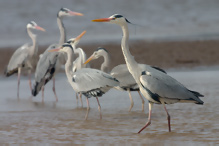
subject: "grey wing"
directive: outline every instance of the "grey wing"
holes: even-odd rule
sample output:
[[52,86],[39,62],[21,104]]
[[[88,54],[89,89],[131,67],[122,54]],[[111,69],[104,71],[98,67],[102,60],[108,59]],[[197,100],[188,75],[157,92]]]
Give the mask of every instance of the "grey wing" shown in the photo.
[[121,64],[113,68],[110,74],[120,82],[120,85],[118,86],[126,88],[128,87],[132,87],[136,86],[136,88],[138,88],[137,84],[135,80],[129,71],[126,64]]
[[119,81],[115,79],[115,78],[110,75],[99,70],[87,68],[81,68],[83,69],[76,71],[78,72],[73,73],[72,77],[72,81],[69,82],[72,82],[73,89],[77,92],[85,92],[96,89],[100,88],[111,87],[117,86],[119,85]]
[[58,69],[57,64],[59,63],[58,60],[59,53],[57,52],[48,52],[48,50],[46,50],[42,55],[39,60],[37,64],[36,70],[35,73],[35,82],[33,86],[33,88],[32,93],[35,97],[41,89],[42,86],[46,84],[49,80],[51,80],[55,73]]
[[146,89],[149,94],[155,97],[160,97],[168,99],[183,100],[194,100],[201,103],[202,101],[198,98],[197,94],[195,95],[194,93],[196,92],[188,90],[186,87],[185,87],[179,82],[173,78],[166,74],[158,70],[149,67],[147,70],[148,71],[143,71],[141,76],[140,77],[140,82],[145,89]]
[[9,64],[8,63],[6,74],[7,76],[13,74],[13,72],[16,72],[18,68],[19,67],[23,67],[25,64],[26,59],[27,61],[28,55],[28,50],[29,44],[25,44],[19,48],[15,51],[10,59]]

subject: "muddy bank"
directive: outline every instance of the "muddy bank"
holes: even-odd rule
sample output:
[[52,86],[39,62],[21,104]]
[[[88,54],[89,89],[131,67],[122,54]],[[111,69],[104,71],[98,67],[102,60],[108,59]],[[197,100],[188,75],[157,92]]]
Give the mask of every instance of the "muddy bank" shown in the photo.
[[[188,68],[198,66],[210,66],[219,65],[219,41],[189,41],[167,42],[152,42],[141,40],[137,41],[130,41],[130,47],[131,51],[135,58],[139,63],[144,63],[161,67],[166,69],[169,68],[180,68],[184,67]],[[116,42],[102,42],[90,44],[83,44],[83,39],[78,46],[84,49],[87,55],[87,57],[91,55],[94,50],[98,47],[104,47],[110,52],[112,61],[112,67],[125,62],[122,53],[120,45],[120,39]],[[0,70],[2,74],[15,48],[7,48],[1,48],[0,51],[1,56],[0,59]],[[92,67],[99,68],[100,64],[103,60],[103,57],[91,63]],[[45,50],[47,46],[41,46],[39,49],[39,54]]]

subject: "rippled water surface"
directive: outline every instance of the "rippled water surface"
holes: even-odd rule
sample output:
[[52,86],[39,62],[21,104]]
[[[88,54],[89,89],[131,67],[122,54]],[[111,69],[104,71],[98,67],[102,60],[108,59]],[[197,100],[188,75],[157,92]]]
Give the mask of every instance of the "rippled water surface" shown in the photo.
[[168,132],[166,114],[161,105],[155,105],[152,114],[152,124],[140,134],[137,134],[138,130],[144,125],[147,119],[148,107],[146,99],[145,113],[141,111],[141,101],[137,93],[132,92],[135,105],[130,113],[128,110],[130,103],[127,92],[112,90],[99,99],[102,107],[103,120],[100,120],[97,105],[95,97],[90,99],[91,110],[87,121],[84,120],[86,109],[86,102],[83,96],[83,108],[79,105],[77,106],[75,94],[67,81],[65,74],[58,74],[56,87],[59,99],[56,103],[51,88],[51,82],[46,86],[45,97],[45,104],[41,103],[41,93],[36,97],[30,97],[27,78],[23,77],[21,83],[21,95],[20,100],[17,100],[16,93],[16,76],[9,78],[5,78],[1,77],[0,88],[1,97],[0,100],[0,143],[28,143],[37,144],[56,143],[63,144],[67,143],[80,144],[135,144],[178,145],[196,145],[219,144],[219,89],[219,79],[218,77],[219,71],[205,71],[183,72],[169,72],[169,74],[176,78],[189,88],[200,92],[206,96],[202,98],[205,103],[204,106],[192,104],[182,104],[166,105],[171,116],[172,132]]

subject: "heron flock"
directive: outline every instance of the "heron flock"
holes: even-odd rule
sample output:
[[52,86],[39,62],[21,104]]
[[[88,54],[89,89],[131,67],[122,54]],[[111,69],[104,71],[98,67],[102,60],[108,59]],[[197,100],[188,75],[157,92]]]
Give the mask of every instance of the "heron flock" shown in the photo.
[[[138,64],[130,52],[128,43],[129,37],[128,25],[130,22],[123,15],[115,14],[107,18],[94,19],[93,22],[107,22],[112,24],[116,24],[120,26],[123,34],[121,42],[121,47],[125,60],[126,64],[121,64],[115,67],[111,70],[109,70],[110,62],[111,62],[109,52],[104,48],[99,48],[87,59],[85,53],[82,48],[77,48],[78,43],[86,31],[83,32],[75,38],[72,38],[66,41],[66,31],[62,19],[67,16],[83,16],[83,13],[74,12],[66,8],[61,8],[57,15],[57,22],[60,32],[60,39],[57,43],[50,45],[40,57],[35,70],[35,80],[32,86],[31,81],[31,73],[34,69],[34,59],[38,53],[38,46],[36,34],[31,31],[34,29],[44,31],[46,30],[39,26],[33,21],[27,24],[27,32],[32,40],[32,44],[25,44],[16,50],[10,59],[4,74],[8,77],[18,72],[17,91],[17,96],[19,99],[19,94],[20,76],[22,71],[28,71],[29,79],[29,84],[32,96],[36,96],[42,90],[42,103],[44,100],[44,89],[46,84],[51,80],[53,80],[53,92],[57,102],[58,100],[55,88],[55,76],[63,64],[65,67],[65,72],[68,80],[73,89],[76,93],[77,104],[78,102],[78,94],[82,105],[82,95],[86,97],[87,105],[87,112],[85,118],[87,120],[90,108],[89,103],[89,98],[94,97],[96,98],[100,115],[100,119],[102,118],[101,107],[98,97],[100,97],[112,88],[124,91],[128,91],[131,103],[129,110],[130,112],[134,103],[130,92],[134,90],[138,92],[142,102],[142,111],[144,111],[144,100],[142,95],[148,100],[149,106],[149,112],[148,119],[145,125],[140,129],[139,133],[151,124],[151,117],[153,104],[162,104],[167,115],[169,133],[171,131],[170,116],[165,105],[179,102],[184,103],[188,103],[203,104],[204,102],[199,98],[204,96],[198,92],[187,89],[187,88],[175,79],[168,75],[163,69],[145,64]],[[92,60],[99,58],[99,57],[103,57],[104,61],[101,66],[100,70],[91,68],[88,63]],[[76,60],[74,56],[78,56]]]

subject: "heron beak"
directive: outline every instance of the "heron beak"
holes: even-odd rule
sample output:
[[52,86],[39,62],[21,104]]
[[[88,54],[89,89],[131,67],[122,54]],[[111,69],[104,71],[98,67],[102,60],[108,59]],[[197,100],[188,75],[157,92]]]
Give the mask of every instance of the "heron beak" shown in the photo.
[[56,49],[52,49],[47,52],[57,52],[61,50],[63,48],[58,48]]
[[72,16],[83,16],[83,14],[78,12],[68,11],[68,13]]
[[99,19],[95,19],[91,21],[93,22],[110,22],[108,21],[112,20],[112,18],[101,18]]
[[80,35],[75,38],[75,42],[76,41],[80,40],[82,36],[87,32],[85,31],[83,31]]
[[39,26],[35,26],[35,29],[40,30],[45,32],[45,29]]
[[93,61],[93,55],[89,57],[84,63],[85,64],[89,63],[92,59]]

